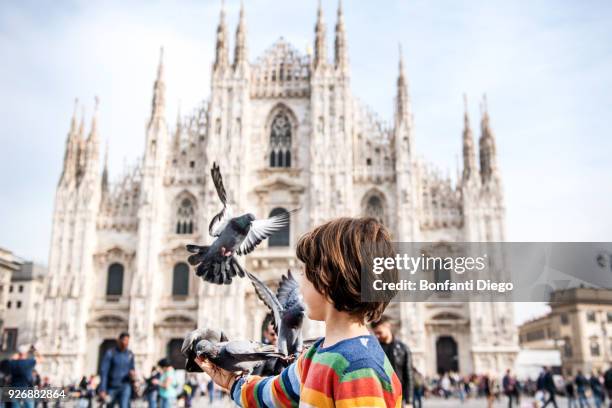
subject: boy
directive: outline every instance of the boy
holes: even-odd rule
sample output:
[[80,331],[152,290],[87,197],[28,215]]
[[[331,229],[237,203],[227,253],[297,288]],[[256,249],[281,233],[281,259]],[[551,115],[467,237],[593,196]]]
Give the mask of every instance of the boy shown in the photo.
[[[339,218],[320,226],[303,236],[298,243],[296,252],[298,258],[305,266],[300,279],[300,286],[310,320],[325,321],[325,337],[318,340],[279,375],[273,377],[237,376],[204,360],[197,360],[202,369],[209,374],[217,384],[229,390],[233,401],[243,407],[289,407],[298,405],[308,407],[402,407],[401,383],[375,337],[368,332],[366,322],[380,319],[393,294],[388,293],[384,300],[366,303],[361,301],[361,284],[362,272],[367,275],[372,273],[373,257],[395,257],[389,234],[382,224],[370,218]],[[384,272],[375,278],[385,281],[396,281],[397,271],[393,269]]]

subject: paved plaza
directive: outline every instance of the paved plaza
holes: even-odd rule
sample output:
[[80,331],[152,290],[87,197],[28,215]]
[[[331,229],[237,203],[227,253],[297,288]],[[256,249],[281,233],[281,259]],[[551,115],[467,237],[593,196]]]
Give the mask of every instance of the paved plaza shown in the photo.
[[[423,401],[423,408],[454,408],[458,407],[463,408],[482,408],[487,407],[487,402],[483,399],[468,399],[462,404],[457,398],[450,398],[447,400],[436,398],[428,398]],[[520,408],[533,408],[537,406],[543,406],[541,405],[534,405],[534,399],[530,397],[525,397],[521,399]],[[508,408],[508,399],[504,397],[495,401],[493,406],[496,408]],[[567,400],[562,397],[557,397],[557,403],[559,408],[567,408]],[[550,403],[547,407],[553,407]],[[513,407],[517,408],[516,403]]]
[[[444,399],[440,398],[428,398],[423,400],[423,408],[483,408],[487,407],[486,400],[480,398],[474,399],[467,399],[462,404],[459,399],[455,398]],[[193,401],[192,408],[228,408],[237,406],[228,399],[218,400],[211,405],[207,397],[201,397]],[[529,397],[525,397],[521,399],[521,406],[513,405],[514,408],[528,408],[541,407],[542,405],[534,405],[534,399]],[[494,408],[508,408],[508,399],[504,397],[494,402]],[[76,408],[80,406],[78,400],[69,400],[61,404],[62,407],[71,408]],[[146,402],[142,400],[136,400],[131,403],[132,408],[147,408]],[[568,407],[566,398],[561,397],[557,397],[557,403],[559,408],[564,408]],[[589,402],[592,407],[596,407],[591,399]]]

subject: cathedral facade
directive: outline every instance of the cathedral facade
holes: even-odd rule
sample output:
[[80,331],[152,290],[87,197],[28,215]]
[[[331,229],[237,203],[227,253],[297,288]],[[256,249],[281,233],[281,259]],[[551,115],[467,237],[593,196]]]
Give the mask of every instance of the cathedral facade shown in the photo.
[[[38,346],[45,358],[40,371],[59,381],[96,372],[101,354],[122,331],[129,331],[138,369],[145,372],[164,355],[180,362],[178,350],[184,334],[200,326],[223,328],[230,338],[259,338],[266,311],[244,279],[223,287],[203,283],[186,263],[185,243],[209,243],[208,222],[221,207],[208,171],[214,161],[219,162],[230,202],[238,213],[251,212],[260,218],[285,210],[300,208],[288,227],[242,260],[246,268],[273,286],[284,272],[297,266],[294,247],[300,235],[333,217],[370,215],[387,225],[396,241],[430,242],[479,241],[504,241],[505,210],[501,179],[496,160],[495,141],[486,107],[482,114],[479,141],[475,144],[466,110],[463,128],[463,169],[454,183],[416,155],[411,105],[401,55],[392,125],[386,124],[354,97],[350,85],[350,67],[342,9],[339,5],[332,52],[328,55],[328,41],[322,9],[318,9],[313,51],[305,56],[281,38],[256,60],[249,60],[245,16],[241,9],[232,55],[223,10],[216,34],[216,51],[209,98],[188,115],[179,116],[173,125],[166,115],[164,60],[160,57],[142,160],[116,181],[109,182],[106,166],[100,158],[97,111],[88,128],[74,115],[67,138],[64,163],[56,194],[49,265],[49,280],[41,313]],[[518,348],[511,303],[393,303],[388,311],[398,320],[398,336],[412,347],[416,367],[423,373],[452,370],[464,373],[496,371],[511,367]],[[322,334],[320,323],[308,323],[305,338]]]

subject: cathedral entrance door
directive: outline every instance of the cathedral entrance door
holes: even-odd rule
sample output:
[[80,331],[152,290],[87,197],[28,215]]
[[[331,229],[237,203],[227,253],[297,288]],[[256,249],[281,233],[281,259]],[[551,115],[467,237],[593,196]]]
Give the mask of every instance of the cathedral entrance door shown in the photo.
[[168,342],[167,347],[167,357],[170,361],[171,365],[176,369],[185,369],[186,360],[184,356],[181,352],[182,342],[183,344],[183,339],[172,339]]
[[458,349],[457,342],[450,336],[440,336],[436,342],[437,373],[442,374],[450,371],[459,372],[458,361]]
[[97,373],[98,371],[99,373],[102,360],[107,351],[117,345],[117,340],[115,339],[106,339],[99,345],[98,365]]

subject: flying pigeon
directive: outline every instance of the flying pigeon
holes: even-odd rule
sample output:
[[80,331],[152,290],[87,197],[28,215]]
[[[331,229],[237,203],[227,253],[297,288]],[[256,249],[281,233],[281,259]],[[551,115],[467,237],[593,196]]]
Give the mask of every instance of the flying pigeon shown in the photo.
[[305,307],[303,299],[300,292],[298,283],[293,276],[289,269],[287,275],[282,276],[276,295],[260,280],[248,271],[246,273],[253,285],[258,296],[271,311],[274,317],[274,323],[276,331],[278,335],[277,344],[277,351],[286,356],[291,356],[301,351],[303,347],[302,326],[305,315]]
[[218,196],[223,206],[222,210],[214,216],[209,225],[209,234],[216,238],[210,246],[187,245],[186,250],[193,254],[187,260],[192,265],[197,265],[196,274],[206,281],[217,284],[230,284],[234,276],[245,277],[245,272],[238,262],[234,255],[245,255],[253,251],[258,244],[289,224],[290,214],[298,210],[293,210],[264,219],[258,220],[254,215],[249,213],[232,218],[232,211],[227,202],[227,197],[219,167],[216,163],[212,163],[211,174]]
[[200,341],[205,340],[215,343],[228,341],[228,339],[222,331],[218,331],[211,329],[198,329],[189,333],[185,338],[182,345],[181,350],[186,359],[186,365],[185,370],[188,372],[202,372],[202,370],[198,364],[194,361],[197,356],[196,351],[196,346]]
[[255,368],[261,366],[268,360],[272,358],[283,358],[286,357],[276,352],[274,346],[266,345],[253,341],[239,340],[235,341],[215,342],[204,339],[198,342],[196,346],[196,353],[198,357],[205,359],[217,366],[231,372],[238,373],[238,372],[250,374]]

